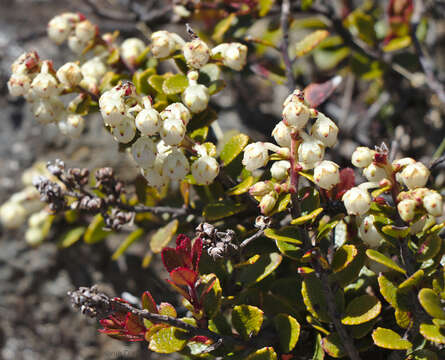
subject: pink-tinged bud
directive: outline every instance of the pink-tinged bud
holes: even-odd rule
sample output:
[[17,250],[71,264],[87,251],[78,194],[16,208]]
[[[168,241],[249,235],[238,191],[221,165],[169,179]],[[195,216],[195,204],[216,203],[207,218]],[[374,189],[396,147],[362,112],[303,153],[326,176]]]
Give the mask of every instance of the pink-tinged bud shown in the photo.
[[374,225],[374,215],[367,215],[362,221],[359,228],[359,233],[361,238],[365,244],[372,248],[379,248],[382,237]]
[[71,32],[73,28],[73,24],[69,20],[67,17],[60,15],[55,17],[49,21],[47,29],[48,37],[55,43],[59,45],[66,41]]
[[281,181],[287,178],[289,174],[290,164],[290,162],[286,160],[281,160],[273,163],[270,170],[272,177],[279,181]]
[[186,43],[183,47],[183,53],[186,61],[189,66],[195,69],[198,69],[206,65],[210,57],[210,50],[207,44],[203,41],[199,39],[195,39],[190,42]]
[[284,123],[289,126],[297,129],[298,130],[303,129],[306,125],[309,119],[310,115],[310,110],[307,106],[302,103],[290,102],[283,110],[282,114]]
[[324,160],[318,164],[314,169],[314,180],[317,185],[321,188],[326,190],[330,190],[336,185],[340,182],[340,177],[339,166],[335,162]]
[[244,150],[244,156],[242,162],[248,171],[253,171],[257,169],[265,166],[269,160],[268,151],[264,143],[258,142],[247,145]]
[[84,78],[88,78],[95,79],[96,83],[100,81],[107,71],[107,68],[103,61],[100,57],[96,56],[85,62],[81,67],[81,71],[82,75]]
[[72,52],[80,56],[88,44],[86,43],[77,37],[75,36],[69,36],[68,39],[68,46]]
[[262,197],[262,198],[259,205],[261,213],[265,215],[268,215],[274,208],[277,200],[275,195],[276,194],[272,192],[268,194]]
[[299,89],[295,89],[292,94],[291,94],[287,97],[283,103],[283,108],[287,106],[290,102],[303,103],[304,103],[304,91],[303,91]]
[[16,73],[18,74],[12,74],[7,84],[9,92],[12,96],[23,96],[29,91],[31,83],[31,79],[28,75],[24,74]]
[[290,149],[292,139],[291,134],[291,128],[287,126],[284,122],[280,121],[275,127],[272,132],[272,135],[279,146],[285,147],[289,147]]
[[85,20],[78,23],[75,28],[75,35],[80,41],[84,43],[88,43],[90,40],[94,39],[98,32],[97,26],[93,24],[88,20]]
[[374,182],[378,183],[384,179],[385,179],[387,175],[386,172],[383,168],[378,166],[373,163],[364,168],[363,173],[363,174],[369,182]]
[[441,216],[443,212],[443,200],[441,194],[435,191],[431,190],[430,190],[427,195],[423,198],[423,205],[426,211],[431,215],[437,217]]
[[414,159],[407,157],[408,158],[404,158],[393,161],[392,166],[394,171],[400,171],[400,170],[408,165],[410,165],[416,163],[416,162]]
[[373,161],[375,153],[375,150],[372,150],[366,147],[357,147],[355,151],[353,152],[352,156],[351,161],[353,165],[360,168],[364,168],[370,165]]
[[207,185],[211,184],[219,173],[219,165],[216,159],[212,157],[208,156],[202,156],[192,163],[191,170],[192,174],[198,185]]
[[415,210],[417,206],[417,202],[414,200],[409,199],[405,199],[405,200],[400,201],[397,206],[397,207],[399,214],[403,221],[408,222],[412,220],[414,218],[415,214]]
[[183,123],[186,127],[188,123],[191,118],[191,115],[189,109],[181,103],[177,102],[178,103],[173,103],[166,107],[160,114],[161,118],[164,120],[170,119],[174,119],[181,120]]
[[337,142],[337,138],[339,129],[335,123],[330,119],[320,112],[319,111],[317,119],[312,127],[311,132],[312,135],[323,143],[325,146],[330,147],[334,146]]
[[71,88],[76,86],[81,82],[82,78],[82,74],[80,68],[77,64],[72,62],[68,62],[61,67],[57,72],[56,75],[61,84],[68,88]]
[[142,136],[136,140],[132,146],[131,150],[132,152],[133,158],[138,165],[143,168],[148,168],[153,167],[156,159],[157,149],[155,142],[151,138],[147,136]]
[[35,97],[42,98],[46,99],[56,97],[59,95],[60,91],[57,80],[55,78],[51,73],[50,75],[51,64],[48,62],[43,62],[42,68],[40,73],[34,78],[30,86],[30,89]]
[[135,65],[137,59],[143,52],[146,48],[145,43],[141,40],[137,38],[129,38],[124,41],[121,45],[121,50],[120,55],[124,62],[130,65]]
[[368,192],[357,187],[353,187],[344,194],[342,198],[343,201],[348,214],[351,215],[364,215],[369,209],[371,205],[371,198]]
[[263,196],[267,194],[273,190],[273,186],[272,184],[268,182],[260,181],[253,185],[249,190],[250,195],[255,196]]
[[426,186],[430,172],[426,166],[420,162],[416,162],[416,163],[408,165],[404,169],[401,173],[401,178],[403,182],[409,189],[413,189]]

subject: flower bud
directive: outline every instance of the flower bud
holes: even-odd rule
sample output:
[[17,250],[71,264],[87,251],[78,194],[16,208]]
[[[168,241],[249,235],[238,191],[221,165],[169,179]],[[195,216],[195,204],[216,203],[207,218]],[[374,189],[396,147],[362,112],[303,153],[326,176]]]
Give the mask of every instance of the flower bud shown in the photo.
[[199,113],[203,111],[207,108],[210,97],[208,89],[205,85],[197,84],[195,85],[191,85],[186,88],[182,95],[182,100],[185,105],[189,108],[192,113]]
[[163,166],[163,173],[169,178],[173,181],[179,181],[184,179],[189,172],[190,168],[189,163],[187,159],[183,153],[178,149],[174,148],[167,156],[164,161]]
[[85,62],[81,67],[81,72],[84,78],[92,78],[96,80],[97,82],[104,76],[107,71],[107,67],[106,66],[100,57],[96,56]]
[[354,187],[350,189],[343,195],[342,200],[349,215],[362,215],[366,213],[369,209],[371,205],[371,198],[368,192],[357,187]]
[[83,117],[77,114],[69,114],[66,119],[62,120],[58,123],[59,131],[60,129],[61,133],[67,136],[74,138],[78,138],[81,134],[85,127],[85,121]]
[[407,222],[411,221],[414,217],[415,215],[415,211],[417,204],[416,200],[406,199],[401,201],[400,201],[397,206],[397,207],[399,214],[403,221]]
[[141,40],[137,38],[129,38],[124,41],[121,45],[121,52],[120,54],[123,61],[131,65],[135,65],[136,63],[137,58],[143,53],[146,48],[146,47],[145,43]]
[[262,167],[266,165],[269,159],[268,155],[268,151],[264,143],[256,142],[257,143],[252,143],[246,146],[244,150],[244,155],[242,163],[248,171],[252,171]]
[[307,123],[309,119],[310,115],[310,111],[308,107],[302,103],[293,102],[289,102],[283,110],[282,114],[283,118],[283,122],[287,125],[293,127],[297,129],[303,129]]
[[37,120],[42,124],[46,124],[58,121],[64,110],[64,104],[57,98],[44,99],[37,101],[32,104],[32,111]]
[[75,36],[69,36],[68,39],[68,46],[72,52],[80,56],[88,44],[84,42],[77,37]]
[[28,74],[37,72],[39,70],[40,60],[38,54],[34,50],[30,52],[21,54],[13,63],[11,66],[12,74]]
[[75,28],[75,35],[81,42],[86,43],[87,43],[91,40],[97,35],[98,31],[97,26],[92,23],[88,20],[85,20],[78,23]]
[[29,90],[31,82],[31,78],[25,74],[15,73],[17,74],[12,74],[7,84],[9,92],[12,96],[22,96],[26,94]]
[[323,143],[325,146],[330,147],[334,146],[337,142],[337,137],[339,129],[335,123],[330,119],[326,116],[320,112],[318,112],[318,116],[316,120],[311,129],[311,135],[312,135]]
[[68,19],[69,18],[60,15],[51,19],[48,24],[47,29],[47,33],[49,38],[54,42],[59,45],[66,41],[70,33],[73,28],[73,26]]
[[187,107],[183,106],[185,105],[181,103],[172,103],[163,110],[160,115],[163,120],[170,119],[178,119],[182,121],[185,127],[188,123],[191,118],[191,116],[190,112]]
[[377,182],[377,183],[386,178],[387,175],[385,170],[381,167],[378,166],[373,163],[364,168],[363,173],[363,174],[369,182]]
[[173,146],[179,145],[182,141],[184,137],[186,132],[186,128],[181,120],[177,118],[168,118],[162,122],[162,128],[160,132],[160,135],[165,144]]
[[359,233],[361,238],[365,244],[372,248],[379,248],[382,237],[374,225],[374,215],[367,215],[362,221],[359,227]]
[[290,162],[286,160],[281,160],[273,163],[270,170],[272,177],[279,181],[283,180],[288,177],[290,166]]
[[167,179],[162,173],[162,168],[163,167],[159,168],[156,166],[154,167],[145,169],[143,168],[142,167],[141,172],[145,179],[146,179],[149,186],[154,187],[160,190],[168,183]]
[[184,41],[180,37],[165,30],[154,32],[151,36],[151,52],[155,58],[165,58],[169,56],[177,49],[179,45],[183,45]]
[[212,55],[221,54],[222,60],[224,65],[234,70],[239,71],[244,67],[246,63],[247,53],[247,47],[240,43],[234,42],[236,43],[227,43],[221,44],[212,49],[211,52]]
[[273,190],[273,186],[272,183],[268,182],[260,181],[250,187],[249,191],[250,195],[255,196],[263,196],[267,194]]
[[182,50],[186,61],[189,66],[193,68],[198,69],[206,65],[209,59],[210,55],[210,50],[207,44],[203,41],[199,39],[195,39],[190,42],[188,42],[184,45]]
[[430,190],[427,195],[423,198],[423,205],[426,211],[431,215],[437,217],[441,216],[443,212],[443,200],[441,194],[435,191],[431,190]]
[[134,120],[128,117],[125,117],[122,121],[113,128],[113,135],[116,141],[120,142],[121,143],[129,143],[134,137],[136,133],[135,125],[134,124]]
[[334,186],[340,182],[340,178],[339,167],[335,162],[324,160],[317,164],[314,170],[314,180],[317,185],[321,188],[327,190],[331,190]]
[[303,91],[299,89],[295,89],[292,93],[293,94],[288,95],[288,96],[283,103],[283,108],[287,106],[290,102],[300,103],[304,103],[304,91]]
[[149,136],[156,135],[161,129],[161,118],[159,113],[155,109],[151,108],[146,108],[140,111],[136,117],[135,122],[137,128],[141,133],[143,135]]
[[272,132],[272,135],[279,146],[286,147],[291,147],[291,140],[292,142],[291,133],[291,128],[287,126],[284,122],[280,121],[275,127]]
[[207,185],[211,184],[219,173],[219,165],[216,159],[212,157],[208,156],[199,157],[192,165],[191,170],[192,174],[198,185]]
[[128,118],[127,113],[127,108],[124,101],[122,94],[114,88],[110,90],[103,93],[99,100],[99,108],[105,124],[112,126],[117,126]]
[[416,162],[414,159],[407,157],[405,158],[398,159],[392,162],[393,169],[396,171],[397,171],[401,168],[405,167],[408,165],[410,165],[416,163]]
[[420,162],[416,162],[416,163],[408,165],[404,169],[401,173],[401,178],[404,184],[410,189],[414,189],[420,187],[424,187],[428,180],[430,172],[426,166]]
[[31,246],[36,246],[40,244],[44,241],[45,237],[43,231],[44,230],[39,227],[31,227],[26,230],[24,237],[27,244]]
[[266,215],[268,214],[274,209],[277,199],[274,192],[271,192],[271,193],[264,195],[261,200],[259,206],[262,214]]
[[51,98],[56,97],[60,93],[60,89],[58,87],[58,83],[54,76],[49,73],[51,65],[48,62],[44,62],[41,71],[33,80],[30,87],[32,91],[36,97],[45,98]]
[[24,206],[18,203],[9,201],[0,206],[0,221],[5,228],[10,229],[16,229],[20,227],[26,220],[27,212]]
[[324,156],[325,148],[322,142],[314,138],[303,134],[303,142],[299,145],[298,149],[298,153],[299,161],[306,164],[306,165],[314,167],[315,166],[310,165],[322,160]]
[[367,147],[357,147],[355,151],[353,152],[351,160],[352,164],[357,167],[362,168],[369,166],[373,161],[375,153],[375,151],[370,149]]
[[142,136],[136,140],[133,144],[131,149],[133,157],[135,161],[140,167],[144,168],[148,168],[153,167],[155,162],[157,150],[155,142],[151,138],[147,136]]
[[61,84],[68,88],[71,88],[76,86],[81,82],[82,78],[82,74],[80,68],[77,64],[72,62],[69,62],[65,64],[57,71],[56,75]]

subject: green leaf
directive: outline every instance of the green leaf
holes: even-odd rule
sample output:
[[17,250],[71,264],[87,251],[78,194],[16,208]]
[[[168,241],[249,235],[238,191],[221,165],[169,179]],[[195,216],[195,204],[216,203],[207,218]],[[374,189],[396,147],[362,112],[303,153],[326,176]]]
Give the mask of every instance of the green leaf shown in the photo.
[[184,55],[182,53],[174,56],[173,55],[173,59],[175,63],[178,68],[183,74],[187,74],[189,68],[185,59]]
[[407,329],[412,323],[412,316],[411,312],[405,311],[398,309],[396,309],[394,315],[395,315],[396,323],[402,328]]
[[410,228],[405,226],[403,227],[399,227],[392,225],[386,225],[381,228],[381,229],[383,233],[398,239],[402,239],[407,237],[408,236],[410,232]]
[[265,229],[264,234],[267,237],[274,240],[280,241],[287,242],[300,245],[303,243],[300,239],[300,234],[297,227],[291,226],[287,226],[280,229],[276,229],[270,228]]
[[304,11],[308,10],[312,5],[313,4],[313,0],[302,0],[301,3],[301,9]]
[[373,17],[361,11],[356,11],[352,13],[351,20],[354,26],[357,28],[359,37],[363,40],[369,44],[373,44],[376,40],[377,36],[374,27],[374,22]]
[[236,14],[234,13],[230,13],[230,15],[229,15],[220,21],[219,21],[217,25],[215,26],[213,36],[212,34],[212,39],[217,43],[218,43],[222,42],[224,35],[229,29],[233,23],[236,18]]
[[263,322],[263,311],[255,306],[247,305],[238,305],[233,308],[232,315],[232,324],[236,331],[246,340],[248,340],[250,336],[254,336],[258,334],[260,330],[261,326]]
[[218,79],[211,82],[208,87],[209,95],[213,95],[216,94],[224,89],[226,85],[226,82],[223,80]]
[[220,154],[220,158],[222,162],[223,166],[226,166],[232,162],[243,150],[248,143],[249,139],[247,135],[241,133],[232,137],[225,145]]
[[376,319],[371,320],[371,321],[357,325],[353,325],[348,327],[349,330],[350,328],[351,334],[355,339],[359,339],[364,337],[365,336],[372,330],[373,330],[374,326],[377,321],[377,319]]
[[357,325],[365,323],[375,318],[380,314],[381,308],[381,304],[379,300],[374,296],[367,295],[363,295],[353,299],[348,305],[346,309],[345,314],[341,320],[343,324],[348,325]]
[[116,260],[136,241],[144,234],[144,230],[141,228],[139,228],[130,233],[120,245],[117,250],[116,250],[112,256],[112,260]]
[[288,353],[292,351],[296,345],[298,341],[300,333],[300,325],[296,319],[289,315],[281,313],[274,317],[274,324],[276,329],[278,333],[281,349],[284,353]]
[[150,88],[148,83],[148,79],[151,75],[155,74],[155,69],[151,68],[149,68],[143,71],[138,71],[134,73],[132,81],[136,87],[137,93],[140,94],[147,94],[150,92]]
[[244,283],[246,287],[254,284],[262,280],[268,276],[281,264],[282,258],[281,254],[275,253],[271,253],[269,254],[262,254],[252,265],[246,266],[241,270],[240,275],[240,281]]
[[431,289],[427,288],[424,288],[419,291],[418,298],[420,303],[424,309],[431,317],[440,319],[445,321],[445,312],[441,303],[439,296]]
[[394,350],[409,350],[412,346],[411,342],[402,338],[399,334],[389,329],[379,327],[373,331],[372,335],[375,345],[376,345],[382,348]]
[[383,48],[383,51],[388,52],[397,51],[407,47],[411,45],[411,36],[407,35],[405,36],[399,37],[391,39]]
[[314,353],[312,359],[313,360],[324,360],[324,351],[322,347],[322,338],[320,334],[319,333],[316,335],[316,339]]
[[157,230],[157,232],[151,237],[150,242],[150,248],[153,253],[157,253],[161,252],[164,247],[170,242],[173,236],[176,232],[179,224],[179,222],[176,218],[163,227]]
[[424,276],[424,271],[422,270],[418,270],[408,278],[399,285],[398,290],[399,291],[404,293],[409,292],[413,288],[419,285],[419,284],[422,280]]
[[209,63],[200,68],[199,73],[198,83],[201,83],[208,87],[210,83],[221,78],[221,70],[219,66],[215,64],[211,63]]
[[235,203],[230,200],[224,200],[217,203],[210,203],[206,205],[203,211],[203,215],[207,221],[213,221],[222,219],[239,213],[245,210],[248,206],[244,203]]
[[188,86],[189,85],[188,80],[186,76],[182,74],[176,74],[170,77],[169,77],[163,82],[162,87],[163,92],[168,95],[172,95],[182,93]]
[[196,129],[190,133],[190,137],[195,141],[199,143],[204,143],[207,138],[208,134],[208,130],[209,130],[208,126],[206,126]]
[[426,349],[419,349],[410,354],[410,357],[405,360],[438,360],[436,353]]
[[161,94],[163,94],[164,93],[163,88],[163,84],[166,79],[166,77],[165,76],[157,75],[152,75],[148,78],[148,82],[151,87],[157,92]]
[[176,318],[177,316],[177,312],[175,308],[169,303],[165,302],[163,302],[159,304],[158,309],[158,313],[161,315],[170,316],[168,317]]
[[275,0],[259,0],[258,6],[259,8],[259,16],[262,17],[268,14],[268,13],[274,4],[275,2]]
[[93,244],[103,240],[104,239],[112,232],[104,230],[103,228],[105,224],[104,220],[101,214],[97,214],[87,228],[85,233],[84,236],[84,241],[88,244]]
[[329,314],[328,316],[326,299],[325,299],[322,287],[323,286],[320,280],[313,274],[305,275],[302,284],[301,292],[303,299],[304,303],[308,311],[316,318],[323,322],[331,322]]
[[252,353],[245,359],[248,360],[277,360],[277,355],[274,350],[273,347],[265,347],[263,348],[258,350],[253,353]]
[[165,327],[167,328],[162,328],[153,335],[149,345],[149,349],[154,352],[167,354],[177,352],[182,350],[185,346],[187,342],[186,332],[180,329],[173,327]]
[[304,38],[295,45],[296,53],[296,57],[300,57],[307,54],[317,47],[324,39],[326,39],[329,34],[330,33],[326,30],[316,30]]
[[433,258],[438,254],[442,246],[442,239],[437,234],[433,234],[428,236],[424,242],[420,245],[418,253],[416,259],[419,262],[423,262]]
[[332,333],[326,337],[322,339],[322,345],[323,349],[326,353],[332,357],[337,358],[342,358],[346,356],[346,353],[340,337],[337,333]]
[[433,342],[441,344],[445,344],[445,329],[442,329],[435,325],[431,324],[421,324],[420,327],[420,332],[424,338]]
[[275,240],[276,245],[279,251],[284,255],[294,260],[301,260],[302,256],[304,255],[304,251],[298,246],[293,243],[283,241]]
[[[204,311],[208,319],[214,318],[220,311],[222,300],[222,289],[218,277],[214,274],[208,274],[200,276],[200,283],[199,287],[205,288],[206,290],[201,296],[200,300],[203,305]],[[208,289],[209,285],[212,288]]]
[[62,238],[59,239],[57,244],[59,248],[67,248],[71,246],[79,240],[80,240],[83,234],[85,233],[86,227],[80,226],[69,230],[60,237]]
[[406,271],[402,268],[395,262],[391,259],[377,251],[372,249],[367,249],[366,254],[370,259],[375,261],[391,269],[399,272],[406,275]]
[[325,209],[321,208],[317,208],[319,209],[316,209],[307,215],[301,216],[291,221],[291,224],[296,225],[301,225],[307,223],[307,222],[315,220],[315,218]]
[[380,286],[380,291],[385,300],[393,307],[396,308],[398,307],[397,298],[397,287],[386,277],[382,274],[378,277],[379,288]]
[[230,195],[240,195],[245,193],[249,191],[250,187],[252,186],[256,179],[252,176],[248,176],[248,177],[244,179],[241,183],[232,188],[228,190],[227,194]]
[[365,263],[366,257],[363,248],[357,248],[357,254],[354,258],[345,268],[334,273],[330,275],[330,278],[334,279],[342,288],[353,282],[357,279]]
[[344,269],[353,261],[356,256],[358,252],[357,248],[353,245],[346,244],[337,249],[337,250],[334,255],[332,263],[332,268],[335,273]]

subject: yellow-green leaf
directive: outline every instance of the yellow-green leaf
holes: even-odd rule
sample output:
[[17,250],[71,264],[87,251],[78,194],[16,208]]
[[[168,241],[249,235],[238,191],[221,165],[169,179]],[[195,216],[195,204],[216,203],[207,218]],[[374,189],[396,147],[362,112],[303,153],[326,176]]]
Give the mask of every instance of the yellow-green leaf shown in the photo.
[[406,275],[406,271],[402,268],[395,262],[391,259],[381,253],[377,251],[372,249],[367,249],[366,254],[370,259],[375,261],[389,268],[399,272]]
[[236,14],[234,13],[230,13],[227,17],[223,19],[215,26],[213,36],[212,34],[212,39],[217,43],[218,43],[222,42],[224,35],[229,29],[236,18]]
[[421,324],[420,327],[420,332],[424,338],[433,342],[441,344],[445,344],[445,329],[442,329],[435,325],[431,324]]
[[151,87],[156,91],[161,94],[163,94],[163,84],[166,79],[166,77],[165,76],[157,75],[152,75],[148,78],[148,82]]
[[66,248],[69,247],[81,239],[82,235],[85,233],[86,227],[80,226],[73,229],[68,230],[67,232],[62,235],[58,242],[58,247],[62,248]]
[[263,254],[251,265],[244,267],[240,273],[239,277],[241,281],[245,286],[249,286],[254,284],[262,280],[271,274],[281,263],[283,258],[281,254],[275,253],[271,253],[267,254]]
[[217,203],[210,203],[206,205],[203,211],[203,216],[209,221],[213,221],[225,218],[236,214],[241,212],[245,210],[247,206],[245,203],[234,203],[233,201],[225,200]]
[[278,333],[281,349],[284,353],[288,353],[293,350],[297,343],[299,338],[300,332],[300,325],[296,319],[289,315],[281,313],[275,316],[274,320],[274,324],[276,329]]
[[332,268],[334,272],[337,272],[342,270],[348,266],[354,259],[358,253],[357,248],[353,245],[346,244],[337,249],[337,250],[334,255],[332,263]]
[[346,356],[346,353],[340,337],[337,333],[332,333],[326,337],[322,339],[322,347],[325,352],[332,357],[337,358],[342,358]]
[[249,139],[247,135],[241,133],[232,137],[225,145],[220,154],[220,158],[222,162],[223,166],[226,166],[232,162],[243,150],[248,143]]
[[264,235],[269,238],[274,240],[292,243],[297,244],[299,245],[303,243],[300,239],[300,234],[297,227],[289,226],[287,226],[280,229],[267,228],[264,232]]
[[228,190],[227,194],[230,195],[240,195],[246,193],[254,183],[255,179],[253,176],[249,176],[245,179],[239,184],[234,187]]
[[439,360],[436,354],[432,351],[425,349],[419,349],[410,354],[410,356],[405,360]]
[[158,311],[160,315],[163,315],[175,318],[177,317],[177,314],[176,310],[171,304],[166,302],[163,302],[158,305]]
[[209,285],[213,287],[203,295],[202,293],[200,301],[203,305],[204,311],[208,319],[214,318],[220,311],[222,300],[222,290],[219,279],[217,278],[215,274],[207,274],[201,276],[200,281],[199,287],[208,290]]
[[162,85],[162,89],[165,94],[170,95],[181,93],[188,87],[188,80],[186,76],[182,74],[175,74],[164,81]]
[[434,318],[445,320],[445,312],[441,303],[439,296],[431,289],[427,288],[420,289],[418,296],[419,302],[427,313]]
[[398,290],[405,293],[409,291],[414,287],[418,286],[419,284],[422,280],[424,276],[424,271],[422,270],[418,270],[408,278],[399,285]]
[[259,333],[261,326],[263,322],[263,311],[255,306],[247,305],[238,305],[233,308],[232,315],[232,324],[236,331],[246,340],[251,336],[255,336]]
[[138,71],[134,73],[133,78],[133,83],[135,84],[136,88],[138,94],[147,94],[149,93],[149,89],[148,78],[156,72],[153,68],[150,68],[143,71]]
[[164,247],[168,244],[177,230],[179,222],[176,218],[163,227],[157,230],[157,231],[152,237],[150,241],[150,248],[153,253],[157,253],[161,252]]
[[318,208],[307,215],[296,218],[291,221],[291,224],[295,225],[299,225],[304,224],[315,219],[324,209],[322,208]]
[[378,277],[379,288],[380,286],[380,291],[385,300],[393,307],[396,308],[398,307],[397,300],[397,287],[386,277],[382,274]]
[[411,312],[405,311],[398,309],[396,309],[394,315],[395,315],[396,323],[402,328],[407,329],[412,323],[412,321]]
[[93,244],[98,242],[102,240],[110,234],[112,232],[102,229],[105,225],[104,220],[101,214],[97,214],[93,219],[87,228],[84,235],[84,241],[88,244]]
[[326,30],[317,30],[312,33],[308,35],[303,39],[297,43],[295,47],[296,51],[296,55],[299,57],[304,55],[308,53],[317,47],[329,34],[330,33]]
[[321,281],[313,274],[309,274],[304,277],[302,284],[301,292],[303,299],[305,305],[308,311],[316,318],[323,322],[330,322],[331,320],[328,314],[327,309],[327,305],[325,297],[323,293]]
[[262,17],[266,15],[270,10],[274,4],[275,2],[275,0],[259,0],[258,6],[259,8],[259,16]]
[[258,350],[248,356],[247,356],[246,360],[277,360],[277,355],[272,347],[265,347],[263,348]]
[[162,328],[153,335],[150,340],[149,349],[154,352],[167,354],[177,352],[182,350],[185,346],[187,342],[187,333],[180,329],[171,326],[169,327]]
[[348,305],[346,309],[345,314],[341,320],[343,324],[348,325],[356,325],[364,323],[369,321],[375,318],[380,314],[381,308],[381,304],[379,300],[374,296],[367,295],[363,295],[353,299]]
[[399,334],[389,329],[379,327],[373,331],[372,335],[375,345],[376,345],[382,348],[394,350],[409,350],[412,346],[411,342],[407,340],[402,338]]
[[112,259],[115,260],[119,258],[128,248],[144,234],[144,230],[140,228],[135,230],[126,237],[125,239],[114,253],[112,256]]
[[433,258],[434,257],[438,254],[441,248],[443,240],[437,234],[433,234],[428,236],[424,242],[420,245],[418,253],[416,257],[417,261],[419,262],[423,262]]
[[398,37],[392,39],[383,47],[383,51],[388,52],[400,50],[407,47],[411,45],[411,36],[407,35],[406,36]]
[[224,80],[223,80],[218,79],[211,82],[208,87],[209,95],[213,95],[221,91],[225,88],[226,84]]
[[386,225],[381,228],[382,232],[388,235],[398,239],[402,239],[406,237],[409,233],[410,232],[410,228],[405,226],[406,227],[399,227],[392,225]]

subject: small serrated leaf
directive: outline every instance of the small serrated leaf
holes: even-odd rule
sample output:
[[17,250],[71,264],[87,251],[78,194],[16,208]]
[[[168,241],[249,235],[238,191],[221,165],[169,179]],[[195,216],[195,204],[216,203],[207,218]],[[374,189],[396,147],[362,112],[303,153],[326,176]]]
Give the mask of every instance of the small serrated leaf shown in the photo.
[[240,273],[239,278],[242,283],[246,286],[249,286],[261,281],[272,273],[281,263],[283,258],[281,254],[275,253],[270,253],[268,254],[262,254],[252,265],[244,267]]
[[218,43],[222,42],[224,35],[229,29],[236,18],[236,13],[232,12],[226,17],[220,21],[216,25],[214,28],[214,33],[213,31],[212,39],[217,43]]
[[330,33],[326,30],[316,30],[304,38],[295,45],[296,52],[296,56],[299,57],[307,54],[317,47],[329,34]]
[[163,94],[163,84],[166,79],[166,76],[157,75],[155,74],[156,75],[152,75],[148,78],[148,82],[151,87],[157,92],[161,94]]
[[353,299],[348,305],[346,309],[345,314],[341,320],[343,324],[348,325],[358,325],[369,321],[375,318],[380,314],[381,308],[381,304],[379,300],[374,296],[367,295],[363,295]]
[[380,286],[380,291],[385,300],[393,307],[396,308],[398,307],[397,300],[397,287],[386,277],[382,274],[378,277],[379,288]]
[[232,324],[237,332],[246,340],[248,340],[250,336],[254,336],[258,334],[261,328],[263,321],[263,311],[255,306],[247,305],[238,305],[233,308],[232,313]]
[[234,135],[225,145],[220,154],[220,158],[222,162],[223,166],[226,166],[232,162],[243,150],[248,143],[249,139],[247,135],[240,133],[241,134]]
[[382,348],[394,350],[409,350],[412,346],[411,342],[407,340],[402,338],[399,334],[389,329],[379,327],[373,331],[372,335],[375,345],[376,345]]
[[419,284],[422,280],[424,276],[424,271],[420,269],[413,274],[399,285],[398,290],[399,291],[403,293],[409,292],[410,291],[415,287],[419,285]]
[[225,200],[226,201],[221,201],[217,203],[210,203],[206,205],[203,211],[203,216],[209,221],[213,221],[225,218],[240,213],[246,209],[246,203],[234,203],[233,201]]
[[406,238],[406,237],[410,232],[410,228],[405,226],[403,227],[398,227],[394,225],[386,225],[381,228],[381,229],[384,234],[388,235],[397,239],[401,239]]
[[307,223],[307,222],[315,220],[315,218],[325,209],[321,208],[319,208],[312,211],[312,212],[306,215],[298,217],[298,218],[292,220],[291,223],[291,224],[296,225],[301,225]]
[[163,302],[159,304],[158,308],[158,312],[160,315],[164,315],[174,318],[178,317],[177,316],[177,312],[176,310],[171,304],[166,302]]
[[240,195],[245,193],[248,191],[255,181],[255,178],[252,176],[248,176],[239,184],[235,186],[228,190],[227,194],[230,195]]
[[417,254],[416,259],[419,262],[423,262],[433,258],[434,257],[438,254],[442,246],[442,244],[443,240],[437,234],[433,234],[428,236],[424,242],[419,246],[419,249]]
[[284,353],[288,353],[293,350],[297,343],[299,338],[300,332],[300,325],[296,319],[289,315],[280,313],[274,317],[274,324],[279,337],[280,345],[281,349]]

